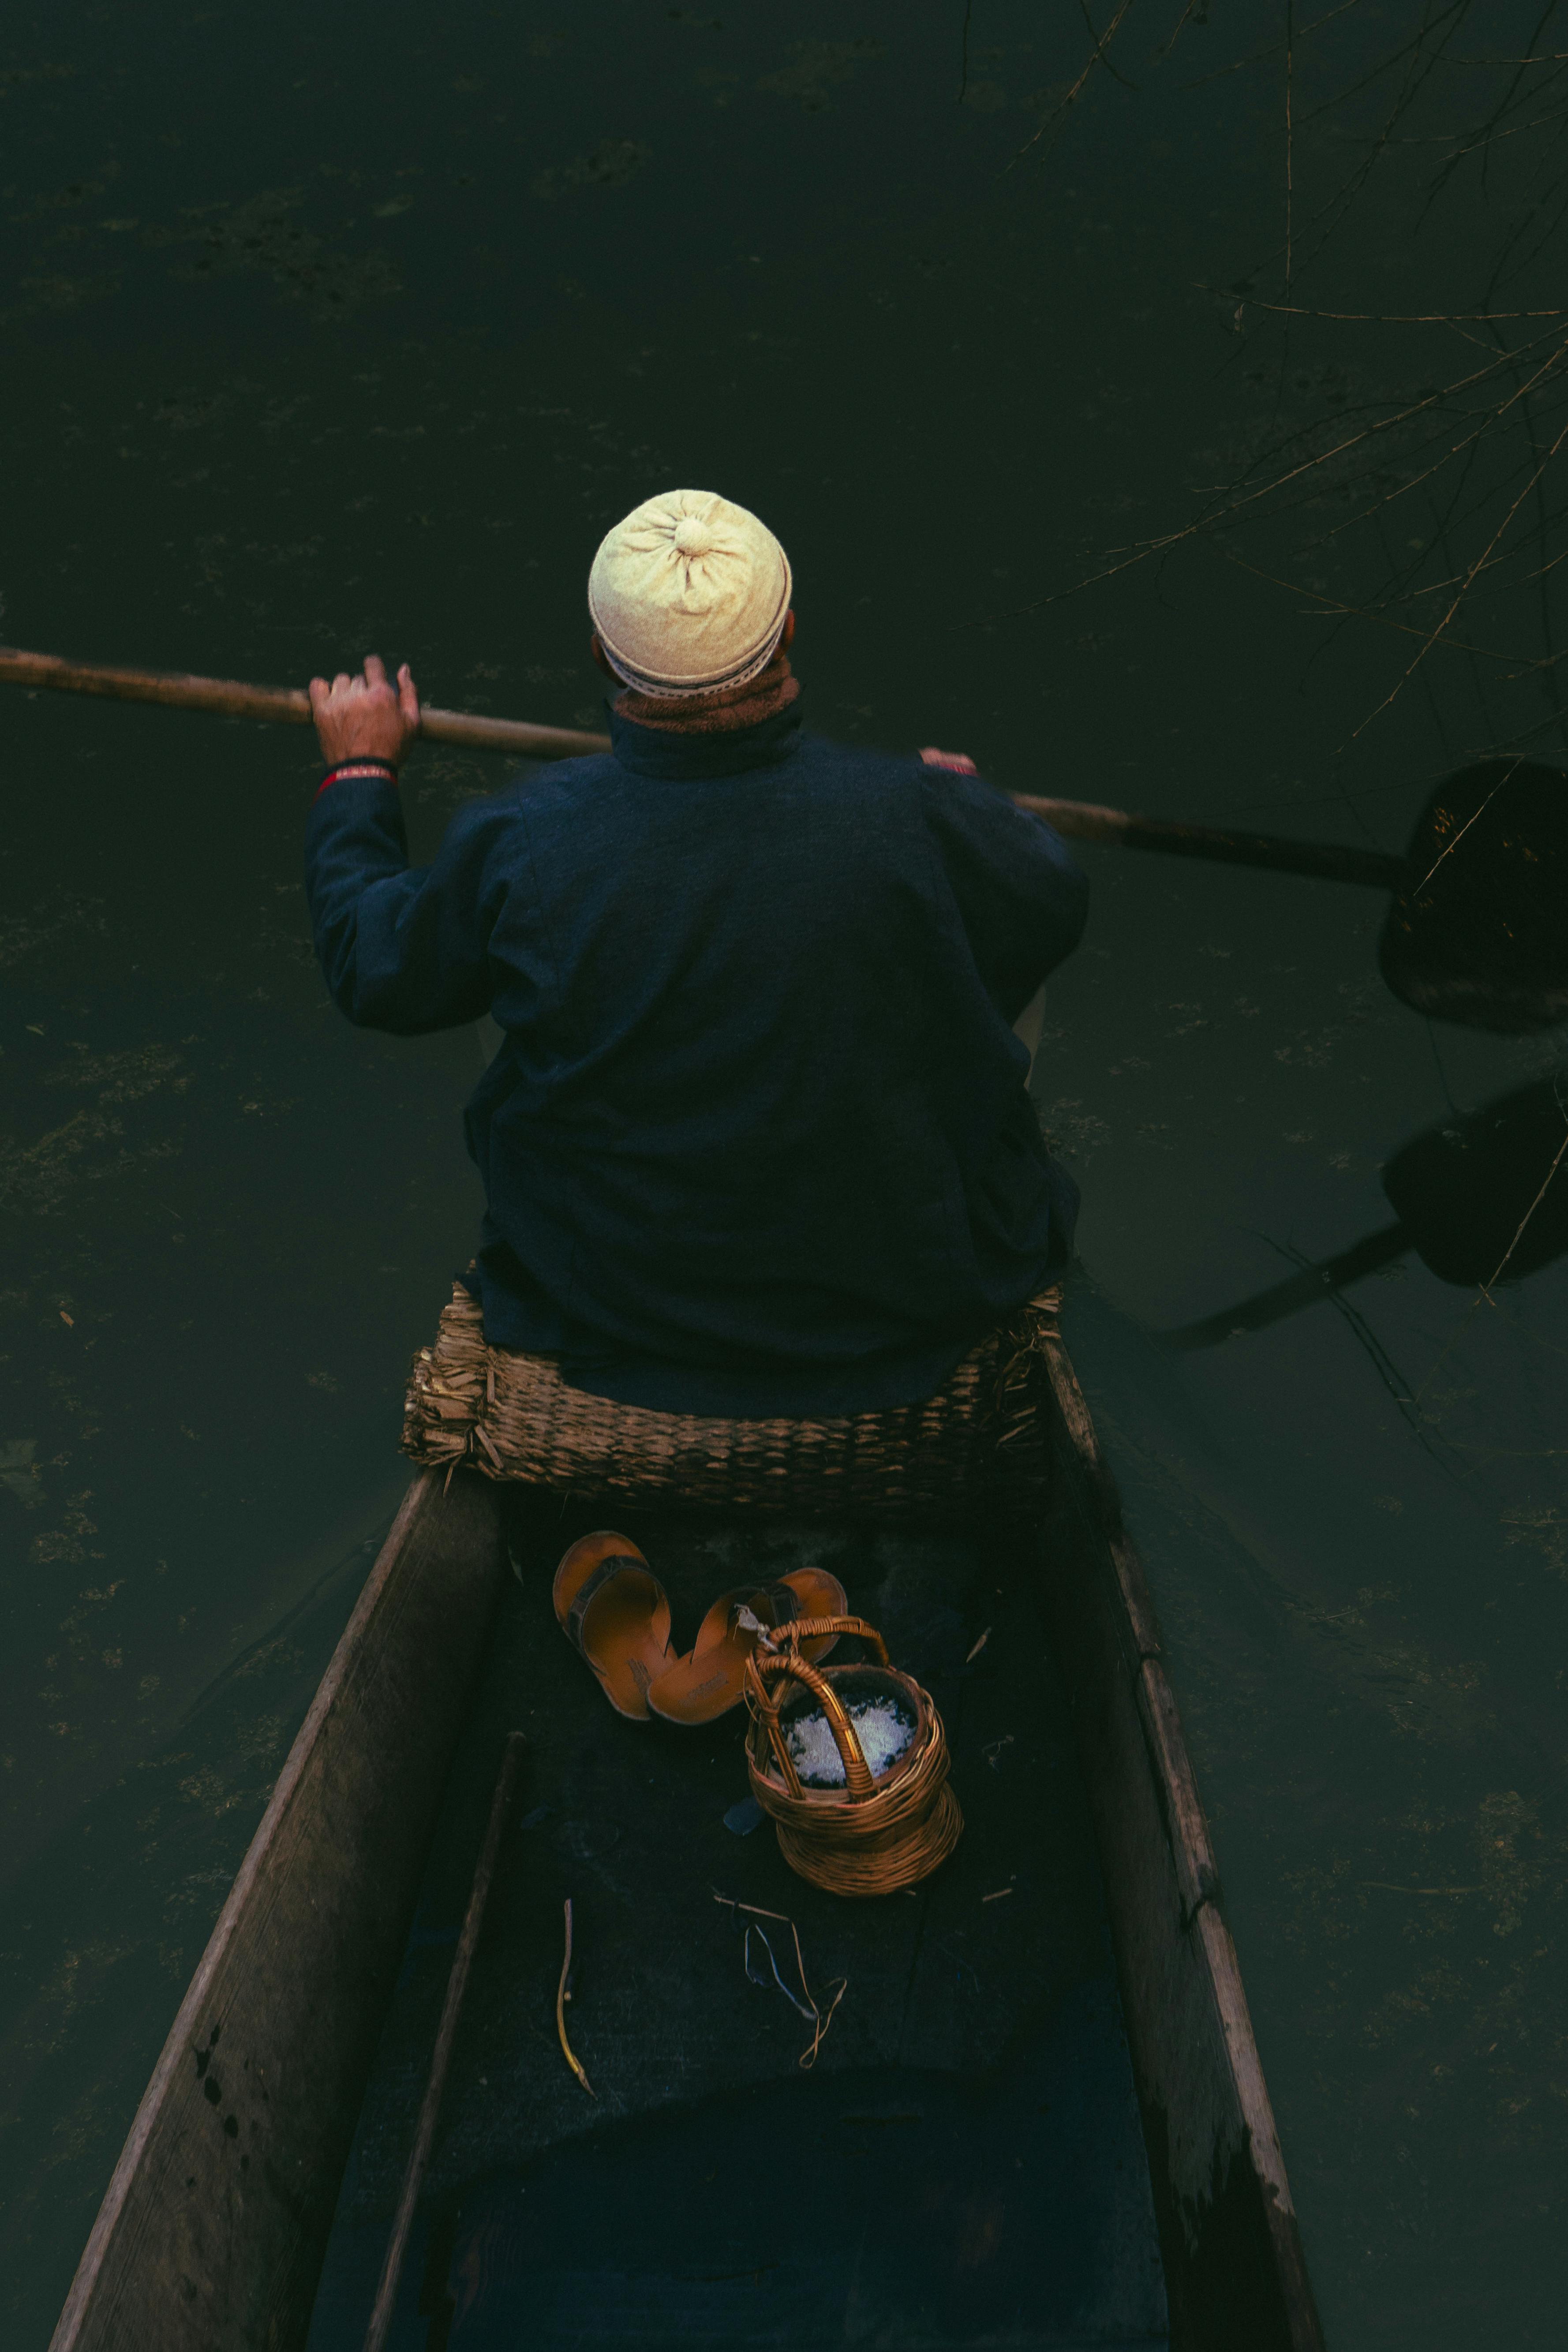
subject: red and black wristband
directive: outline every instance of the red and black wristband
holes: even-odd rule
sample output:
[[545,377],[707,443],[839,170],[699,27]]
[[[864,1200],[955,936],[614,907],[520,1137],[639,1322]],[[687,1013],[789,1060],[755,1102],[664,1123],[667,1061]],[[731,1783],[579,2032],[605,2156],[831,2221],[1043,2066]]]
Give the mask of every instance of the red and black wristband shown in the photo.
[[391,762],[377,759],[361,757],[342,761],[328,769],[318,787],[317,797],[337,781],[354,778],[383,781],[395,787],[399,772]]

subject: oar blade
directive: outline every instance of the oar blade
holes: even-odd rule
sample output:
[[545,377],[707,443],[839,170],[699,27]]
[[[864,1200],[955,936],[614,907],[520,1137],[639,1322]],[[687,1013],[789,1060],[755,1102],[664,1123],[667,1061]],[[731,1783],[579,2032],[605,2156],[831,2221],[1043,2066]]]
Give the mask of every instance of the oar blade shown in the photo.
[[1389,989],[1415,1009],[1433,1017],[1500,1034],[1522,1034],[1552,1028],[1568,1019],[1568,774],[1557,767],[1507,757],[1478,762],[1449,778],[1432,793],[1412,836],[1404,882],[1389,908],[1379,947],[1380,968]]
[[1468,1286],[1520,1280],[1568,1251],[1568,1073],[1562,1070],[1415,1138],[1394,1156],[1384,1171],[1384,1191],[1424,1262],[1443,1281]]

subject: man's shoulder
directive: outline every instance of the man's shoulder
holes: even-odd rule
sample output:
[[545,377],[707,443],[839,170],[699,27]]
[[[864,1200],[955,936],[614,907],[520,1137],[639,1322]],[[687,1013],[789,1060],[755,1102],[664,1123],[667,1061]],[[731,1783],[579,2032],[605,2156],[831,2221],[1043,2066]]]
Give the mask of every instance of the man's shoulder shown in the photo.
[[870,792],[910,792],[918,788],[921,764],[916,751],[895,752],[879,747],[858,745],[803,730],[798,740],[795,760],[824,775],[831,774],[837,786],[860,786]]
[[586,798],[598,798],[620,776],[613,757],[606,753],[591,753],[576,759],[546,763],[512,774],[499,790],[465,801],[452,822],[505,830],[508,823],[518,824],[528,818],[570,809]]
[[[624,767],[612,753],[595,753],[539,767],[513,777],[502,792],[469,808],[512,815],[529,828],[546,835],[557,822],[581,823],[589,816],[613,824],[618,812],[647,811],[648,799],[647,781]],[[745,780],[754,785],[823,791],[841,800],[884,803],[900,795],[917,806],[921,793],[922,772],[919,754],[857,745],[802,730],[781,760],[745,772]]]
[[848,744],[825,737],[802,737],[803,746],[825,782],[840,796],[851,794],[871,803],[897,802],[918,822],[934,821],[939,833],[954,824],[965,828],[976,822],[988,828],[1023,818],[1014,801],[966,760],[961,767],[952,758],[929,761],[919,750],[897,751]]
[[509,788],[513,804],[532,808],[553,800],[571,801],[587,793],[602,793],[608,784],[624,780],[624,772],[610,751],[601,751],[533,766],[513,777]]

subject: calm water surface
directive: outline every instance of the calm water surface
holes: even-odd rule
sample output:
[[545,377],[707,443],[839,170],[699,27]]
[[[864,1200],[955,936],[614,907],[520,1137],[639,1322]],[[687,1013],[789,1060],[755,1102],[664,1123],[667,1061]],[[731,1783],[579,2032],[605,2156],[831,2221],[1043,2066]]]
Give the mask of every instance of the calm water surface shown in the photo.
[[[1548,686],[1479,656],[1435,654],[1370,726],[1419,640],[1345,614],[1394,572],[1466,569],[1487,499],[1529,485],[1518,442],[1478,457],[1452,517],[1418,487],[1341,539],[1331,496],[1072,589],[1301,426],[1446,383],[1466,364],[1456,331],[1291,320],[1255,307],[1283,293],[1284,81],[1280,15],[1127,30],[1072,113],[1016,160],[1087,61],[1082,24],[1034,0],[700,8],[84,6],[10,17],[0,53],[4,635],[45,650],[283,681],[381,649],[443,703],[595,725],[582,580],[602,530],[653,488],[711,483],[764,513],[792,551],[812,722],[856,741],[965,748],[1001,782],[1394,849],[1443,771],[1552,719]],[[1379,1169],[1409,1139],[1557,1066],[1561,1037],[1497,1038],[1424,1022],[1377,980],[1375,893],[1094,851],[1091,932],[1051,992],[1036,1090],[1086,1195],[1070,1333],[1158,1590],[1329,2336],[1340,2352],[1560,2343],[1568,2086],[1562,1907],[1567,1538],[1562,1268],[1487,1295],[1439,1283],[1414,1251],[1345,1297],[1203,1353],[1156,1339],[1385,1224]],[[395,1440],[402,1371],[468,1249],[479,1202],[458,1124],[482,1049],[472,1030],[410,1045],[353,1034],[329,1009],[310,958],[299,877],[310,740],[181,716],[8,693],[0,710],[8,847],[0,890],[0,1780],[6,1888],[0,1915],[0,2293],[7,2346],[42,2347],[160,2041],[404,1478]],[[1510,188],[1468,182],[1421,226],[1426,149],[1389,149],[1292,299],[1377,315],[1547,302],[1553,247],[1489,298]],[[1418,12],[1363,5],[1292,63],[1292,269],[1306,272],[1324,193],[1361,169],[1380,90],[1310,113],[1407,41]],[[498,768],[429,749],[406,778],[416,853]],[[1485,111],[1497,75],[1451,60],[1397,133],[1418,142]],[[1554,644],[1552,606],[1528,583],[1485,619],[1491,646]],[[1533,21],[1499,5],[1454,53],[1524,52]]]

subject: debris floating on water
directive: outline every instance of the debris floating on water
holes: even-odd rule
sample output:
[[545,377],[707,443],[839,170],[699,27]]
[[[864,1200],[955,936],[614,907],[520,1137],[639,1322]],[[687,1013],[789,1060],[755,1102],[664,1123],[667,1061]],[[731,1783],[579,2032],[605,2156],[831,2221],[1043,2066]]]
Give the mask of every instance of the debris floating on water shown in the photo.
[[9,1488],[25,1508],[35,1508],[46,1499],[36,1460],[37,1440],[30,1438],[0,1441],[0,1482]]
[[973,1662],[986,1645],[993,1629],[988,1625],[977,1638],[965,1658],[965,1666]]
[[[892,1698],[851,1702],[846,1709],[873,1778],[880,1777],[910,1746],[917,1728],[911,1712]],[[785,1728],[786,1746],[803,1786],[815,1788],[845,1787],[846,1770],[826,1714],[818,1708],[788,1719]]]

